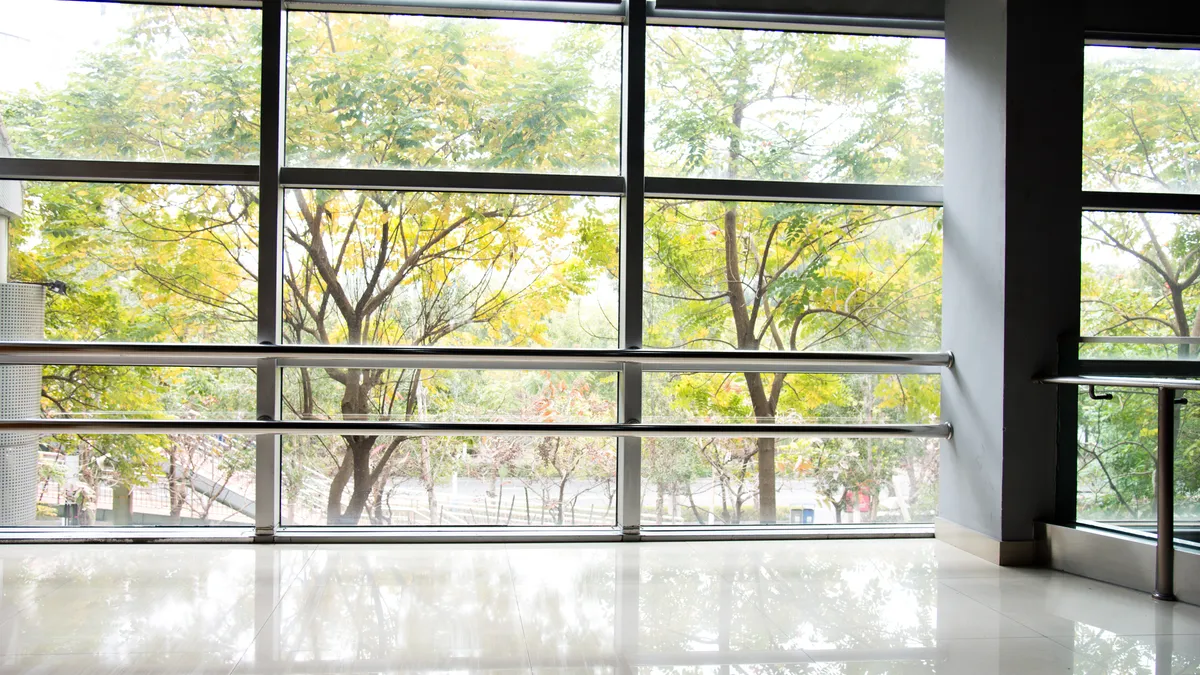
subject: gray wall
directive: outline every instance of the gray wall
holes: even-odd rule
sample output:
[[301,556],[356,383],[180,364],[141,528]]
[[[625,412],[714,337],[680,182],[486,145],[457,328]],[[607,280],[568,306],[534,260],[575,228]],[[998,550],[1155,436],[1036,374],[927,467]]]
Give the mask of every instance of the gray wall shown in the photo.
[[946,140],[943,346],[956,354],[955,370],[943,377],[942,414],[955,425],[955,437],[942,445],[940,487],[940,516],[999,541],[1033,540],[1035,520],[1054,518],[1058,392],[1052,387],[1032,383],[1034,376],[1055,371],[1060,335],[1079,335],[1079,245],[1082,115],[1082,7],[1078,1],[1047,3],[1028,0],[946,0]]

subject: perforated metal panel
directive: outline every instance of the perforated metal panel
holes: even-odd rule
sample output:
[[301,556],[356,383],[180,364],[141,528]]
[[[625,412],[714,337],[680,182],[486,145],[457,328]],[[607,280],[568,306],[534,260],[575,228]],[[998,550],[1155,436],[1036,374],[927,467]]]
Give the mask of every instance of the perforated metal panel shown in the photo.
[[0,448],[0,527],[29,525],[34,521],[36,513],[37,447],[36,442]]
[[0,340],[44,340],[45,291],[43,287],[30,284],[0,283]]
[[[37,436],[28,434],[0,434],[0,526],[25,525],[31,523],[35,518],[37,474]],[[44,320],[45,292],[42,287],[34,285],[0,283],[0,340],[44,340]],[[0,366],[0,418],[20,418],[40,416],[41,367],[36,365]]]

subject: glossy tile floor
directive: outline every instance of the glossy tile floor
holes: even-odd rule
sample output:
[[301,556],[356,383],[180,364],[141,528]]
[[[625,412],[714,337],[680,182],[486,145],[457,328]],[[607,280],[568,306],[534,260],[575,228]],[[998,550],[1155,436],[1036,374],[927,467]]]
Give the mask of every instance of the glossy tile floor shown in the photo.
[[621,672],[884,674],[1200,673],[1200,607],[1156,602],[1144,594],[1050,571],[1001,569],[933,540],[503,545],[352,545],[338,546],[128,545],[0,546],[0,673],[164,673]]

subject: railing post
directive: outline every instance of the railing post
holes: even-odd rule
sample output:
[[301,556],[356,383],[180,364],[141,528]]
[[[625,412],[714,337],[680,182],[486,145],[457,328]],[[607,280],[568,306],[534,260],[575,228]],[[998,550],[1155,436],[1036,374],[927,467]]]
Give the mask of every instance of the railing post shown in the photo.
[[1157,531],[1155,599],[1170,601],[1176,600],[1173,590],[1174,573],[1174,452],[1176,431],[1175,426],[1175,389],[1164,387],[1158,389],[1158,457],[1156,473]]

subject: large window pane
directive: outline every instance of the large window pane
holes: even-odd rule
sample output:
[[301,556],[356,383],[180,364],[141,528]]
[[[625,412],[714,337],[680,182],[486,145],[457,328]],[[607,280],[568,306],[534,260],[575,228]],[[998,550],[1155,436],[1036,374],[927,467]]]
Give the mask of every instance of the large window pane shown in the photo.
[[[1153,390],[1114,389],[1102,392],[1114,395],[1112,400],[1092,400],[1081,387],[1079,397],[1077,516],[1080,520],[1098,521],[1151,532],[1156,531],[1157,505],[1156,469],[1159,459],[1158,439],[1157,392]],[[1178,405],[1176,409],[1176,426],[1174,503],[1177,537],[1200,542],[1200,413],[1195,405]]]
[[1194,358],[1200,349],[1194,337],[1200,336],[1200,323],[1196,314],[1200,306],[1200,216],[1146,213],[1085,212],[1082,221],[1081,335],[1103,339],[1116,339],[1120,342],[1085,343],[1081,348],[1081,356],[1123,358]]
[[647,174],[654,175],[870,183],[933,184],[941,182],[944,43],[940,40],[783,32],[650,26],[647,41]]
[[254,420],[256,415],[255,370],[247,368],[137,366],[52,365],[42,367],[42,412],[45,417],[74,418],[213,420]]
[[9,281],[56,285],[47,296],[46,338],[52,340],[164,342],[250,342],[255,336],[257,265],[257,190],[242,187],[25,182],[25,207],[22,217],[9,224]]
[[612,198],[309,190],[287,191],[285,244],[284,335],[289,342],[337,344],[614,347],[617,339],[618,199]]
[[492,422],[563,423],[616,423],[617,374],[613,372],[345,368],[286,368],[283,372],[283,406],[285,419],[376,420],[466,423]]
[[[936,511],[939,445],[936,439],[885,440],[825,439],[796,439],[644,438],[642,524],[726,525],[770,522],[808,524],[896,522],[929,522]],[[643,420],[652,423],[910,423],[933,423],[939,419],[939,380],[936,376],[745,373],[654,373],[644,374]],[[775,494],[777,512],[771,521],[760,518],[758,497],[764,489]],[[760,461],[775,465],[774,475],[759,476]]]
[[[283,482],[284,523],[304,525],[612,525],[611,500],[615,490],[615,442],[605,438],[495,437],[445,438],[351,435],[336,437],[286,437]],[[286,417],[305,419],[374,419],[437,422],[615,423],[616,419],[616,374],[609,372],[381,369],[313,369],[284,370],[284,408]],[[360,463],[367,471],[353,471]]]
[[925,424],[938,422],[940,399],[940,380],[937,375],[859,374],[676,372],[645,372],[643,376],[643,422],[672,424],[693,422],[745,424],[759,422],[841,424]]
[[[0,434],[8,468],[5,498],[12,526],[115,526],[253,524],[255,454],[253,437],[210,435],[60,435],[43,437],[21,434]],[[241,368],[70,366],[44,366],[41,375],[41,409],[43,417],[59,419],[248,419],[255,419],[254,370]],[[17,375],[12,366],[1,369],[0,376]],[[28,478],[14,467],[29,466]],[[36,380],[31,395],[37,397]]]
[[[282,518],[285,525],[476,526],[615,526],[616,442],[610,438],[544,437],[456,437],[350,436],[338,438],[316,437],[284,437]],[[345,472],[359,461],[371,462],[372,472],[379,475],[368,488],[347,489]]]
[[650,201],[647,206],[645,246],[645,341],[647,346],[755,350],[856,350],[875,351],[936,350],[940,344],[941,211],[928,208],[680,201]]
[[255,509],[254,436],[150,435],[60,435],[42,438],[37,447],[36,519],[29,525],[76,527],[99,526],[108,527],[170,525],[253,525]]
[[203,162],[255,162],[258,155],[261,40],[261,15],[253,10],[154,6],[49,0],[24,0],[0,5],[0,63],[8,64],[0,72],[0,122],[7,126],[17,157]]
[[[938,440],[934,439],[765,439],[711,438],[652,438],[643,440],[642,476],[643,488],[642,524],[706,526],[780,524],[852,524],[930,522],[936,513]],[[774,458],[774,482],[765,486],[760,481],[759,461],[766,455]],[[762,514],[759,502],[764,487],[774,491],[776,514]]]
[[1085,50],[1085,84],[1083,182],[1086,189],[1111,191],[1200,192],[1200,51],[1188,50],[1087,46]]
[[288,61],[287,159],[292,165],[586,173],[615,173],[619,164],[620,30],[618,26],[527,21],[295,12],[289,14]]

